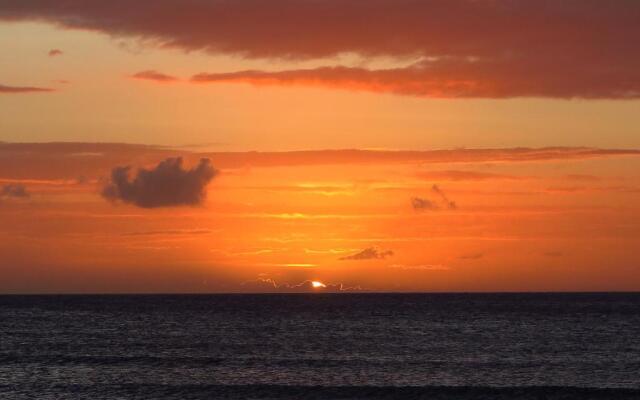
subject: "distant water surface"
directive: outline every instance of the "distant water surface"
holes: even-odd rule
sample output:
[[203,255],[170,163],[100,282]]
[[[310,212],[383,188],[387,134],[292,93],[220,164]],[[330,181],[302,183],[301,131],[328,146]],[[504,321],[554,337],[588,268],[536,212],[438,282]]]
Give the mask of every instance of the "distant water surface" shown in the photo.
[[513,388],[521,387],[600,388],[619,389],[617,398],[640,398],[640,294],[301,294],[267,295],[0,296],[0,398],[67,398],[84,393],[93,397],[134,394],[139,398],[210,398],[213,393],[259,398],[261,393],[272,398],[316,385],[317,398],[338,397],[341,388],[379,387],[370,394],[399,387],[436,387]]

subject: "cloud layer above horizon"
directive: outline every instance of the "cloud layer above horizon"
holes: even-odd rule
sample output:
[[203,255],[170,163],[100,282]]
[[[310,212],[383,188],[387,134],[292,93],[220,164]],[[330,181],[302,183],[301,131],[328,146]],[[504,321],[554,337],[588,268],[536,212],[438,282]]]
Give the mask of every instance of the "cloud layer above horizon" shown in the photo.
[[[495,98],[526,97],[627,99],[640,97],[640,57],[635,49],[640,30],[640,3],[632,0],[617,0],[604,2],[575,0],[559,1],[517,0],[504,1],[480,0],[346,0],[304,1],[276,0],[268,2],[253,0],[236,1],[222,0],[213,2],[167,0],[131,3],[123,1],[72,0],[64,2],[49,0],[7,0],[0,3],[0,21],[46,21],[63,27],[104,32],[112,36],[134,38],[157,46],[235,55],[253,59],[322,60],[325,65],[315,68],[274,71],[260,70],[204,73],[193,76],[194,82],[244,82],[259,85],[293,85],[318,86],[427,97],[468,97]],[[344,54],[356,55],[365,62],[361,66],[338,65],[331,59]],[[369,67],[367,61],[377,57],[391,58],[393,66],[382,68]]]

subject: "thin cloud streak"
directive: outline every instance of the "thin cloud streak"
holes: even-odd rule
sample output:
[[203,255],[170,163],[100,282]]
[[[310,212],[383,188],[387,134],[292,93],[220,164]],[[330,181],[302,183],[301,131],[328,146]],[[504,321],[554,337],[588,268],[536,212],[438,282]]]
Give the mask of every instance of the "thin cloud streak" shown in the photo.
[[339,260],[344,261],[350,261],[373,260],[378,260],[385,259],[394,255],[394,252],[390,250],[381,250],[372,246],[361,251],[351,255],[339,258]]
[[22,86],[11,86],[0,84],[0,94],[18,94],[35,93],[39,93],[54,92],[56,89],[40,87]]
[[179,80],[179,78],[159,72],[155,70],[144,70],[146,71],[141,71],[130,76],[135,79],[142,80],[152,81],[162,83],[170,83],[175,82]]
[[110,172],[114,165],[133,164],[146,164],[172,157],[183,156],[187,161],[195,163],[204,157],[214,160],[218,169],[239,169],[253,167],[272,167],[326,165],[442,164],[545,162],[558,161],[573,161],[604,158],[640,156],[640,149],[607,149],[575,147],[521,148],[463,149],[410,151],[340,150],[321,150],[278,152],[192,152],[154,146],[114,143],[0,143],[0,178],[17,179],[77,179],[79,170],[88,177],[98,177]]
[[533,59],[522,65],[511,66],[512,70],[506,70],[504,65],[496,62],[483,61],[448,60],[444,62],[422,62],[411,67],[376,70],[357,67],[336,66],[271,72],[253,70],[224,73],[200,73],[193,76],[191,81],[195,83],[243,83],[258,86],[291,86],[314,87],[401,95],[428,98],[489,98],[498,99],[524,97],[543,97],[569,99],[575,98],[588,99],[640,99],[640,75],[630,82],[624,76],[614,75],[608,77],[608,81],[594,83],[598,76],[596,71],[583,70],[567,75],[570,71],[560,74],[556,71],[550,71],[548,76],[537,76],[531,72],[536,70]]

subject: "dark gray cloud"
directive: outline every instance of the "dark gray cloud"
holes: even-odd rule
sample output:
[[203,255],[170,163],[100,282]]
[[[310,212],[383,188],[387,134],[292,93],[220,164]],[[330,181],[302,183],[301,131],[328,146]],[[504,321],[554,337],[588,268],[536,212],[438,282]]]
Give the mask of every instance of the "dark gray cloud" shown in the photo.
[[31,197],[25,186],[21,184],[6,184],[0,188],[0,198],[10,198],[25,199]]
[[394,252],[390,250],[381,250],[375,247],[369,247],[357,253],[347,256],[341,258],[338,260],[361,260],[384,259],[394,255]]
[[438,185],[434,184],[432,187],[432,191],[439,195],[445,204],[447,208],[454,210],[458,208],[456,202],[449,199],[447,195],[442,191]]
[[433,210],[438,210],[439,208],[434,202],[426,198],[414,197],[411,201],[412,206],[414,210],[418,211]]
[[484,257],[484,254],[482,253],[472,253],[468,254],[465,254],[459,257],[459,259],[464,260],[476,260],[480,259]]
[[[427,198],[421,197],[414,197],[411,201],[412,206],[414,210],[419,211],[433,211],[440,210],[441,207],[431,200]],[[442,190],[438,185],[434,184],[432,187],[432,191],[441,199],[444,204],[444,207],[448,209],[453,210],[457,209],[457,205],[455,201],[450,200],[446,194]]]
[[161,162],[153,169],[139,169],[135,177],[131,180],[130,175],[131,166],[117,167],[112,170],[110,182],[103,188],[102,197],[112,201],[120,201],[145,208],[180,206],[191,206],[201,204],[206,196],[205,188],[212,179],[217,175],[217,171],[211,166],[209,159],[201,159],[199,164],[191,169],[183,169],[182,157],[169,158]]

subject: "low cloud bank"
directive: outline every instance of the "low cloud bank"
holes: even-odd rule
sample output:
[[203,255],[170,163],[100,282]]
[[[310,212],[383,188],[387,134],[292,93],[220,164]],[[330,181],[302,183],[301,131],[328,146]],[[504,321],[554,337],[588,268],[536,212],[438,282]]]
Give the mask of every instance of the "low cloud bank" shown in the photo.
[[270,278],[258,278],[258,279],[245,282],[241,285],[244,291],[256,292],[261,293],[267,292],[290,293],[328,292],[346,292],[363,291],[364,289],[359,286],[347,286],[341,283],[321,283],[317,281],[306,280],[297,284],[293,284],[285,283],[279,284],[274,280]]

